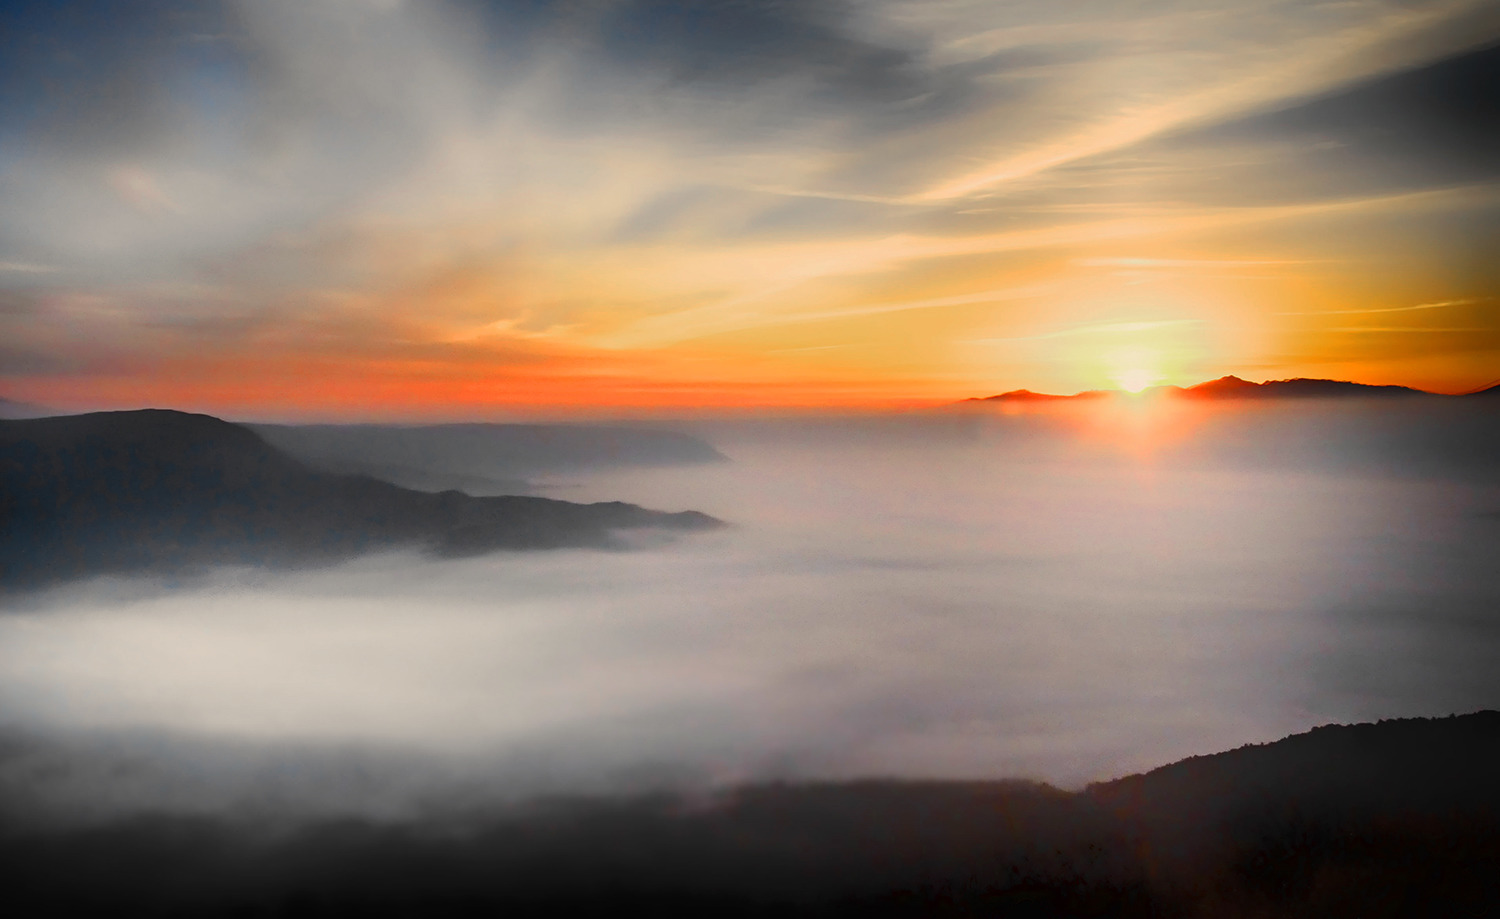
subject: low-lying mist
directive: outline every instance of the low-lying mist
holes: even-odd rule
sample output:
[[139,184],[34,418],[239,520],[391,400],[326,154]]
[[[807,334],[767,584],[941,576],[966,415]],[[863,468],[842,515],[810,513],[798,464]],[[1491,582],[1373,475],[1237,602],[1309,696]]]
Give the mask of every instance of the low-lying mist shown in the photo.
[[1432,417],[1355,416],[1345,407],[1156,416],[1119,408],[1075,414],[698,423],[690,428],[732,459],[724,464],[557,475],[536,485],[552,497],[701,510],[732,523],[727,530],[643,541],[626,551],[515,552],[444,561],[413,553],[371,555],[332,569],[283,573],[228,568],[184,583],[100,578],[10,600],[0,623],[0,711],[8,743],[0,758],[0,795],[38,811],[84,817],[123,810],[393,816],[545,795],[653,789],[704,790],[754,780],[858,777],[1037,778],[1069,787],[1332,722],[1446,713],[1500,705],[1500,477],[1474,433],[1494,416],[1467,417],[1442,428],[1470,451],[1441,449],[1434,462],[1381,463],[1381,455],[1432,458]]

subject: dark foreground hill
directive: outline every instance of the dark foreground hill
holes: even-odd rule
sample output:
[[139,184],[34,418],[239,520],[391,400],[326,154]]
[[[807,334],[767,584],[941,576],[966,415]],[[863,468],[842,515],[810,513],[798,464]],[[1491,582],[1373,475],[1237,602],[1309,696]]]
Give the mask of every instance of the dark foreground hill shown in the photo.
[[328,563],[373,550],[418,544],[445,556],[496,550],[610,545],[618,529],[648,527],[692,530],[719,525],[714,519],[696,512],[662,513],[619,502],[584,504],[522,496],[476,498],[454,491],[429,495],[365,477],[316,471],[276,449],[248,429],[207,416],[159,410],[0,421],[0,588],[40,586],[76,577],[115,572],[179,572],[215,563],[286,566]]
[[865,782],[747,787],[696,803],[668,797],[540,803],[518,810],[405,823],[318,820],[294,829],[204,818],[150,817],[88,825],[13,819],[0,838],[0,856],[13,878],[1,893],[37,916],[146,910],[163,915],[326,916],[620,915],[646,910],[657,916],[943,916],[1362,917],[1495,915],[1500,903],[1500,711],[1458,717],[1322,728],[1274,743],[1186,761],[1073,793],[1030,782]]

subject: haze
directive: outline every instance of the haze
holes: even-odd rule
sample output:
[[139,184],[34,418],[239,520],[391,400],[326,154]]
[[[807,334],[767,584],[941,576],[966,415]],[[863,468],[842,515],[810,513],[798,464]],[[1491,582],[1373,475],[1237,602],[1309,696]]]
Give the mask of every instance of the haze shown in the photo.
[[33,739],[10,760],[6,780],[55,808],[227,809],[404,814],[454,799],[520,800],[537,794],[650,788],[705,789],[762,779],[861,776],[1037,778],[1072,786],[1331,722],[1467,711],[1500,703],[1494,560],[1500,537],[1491,415],[1346,404],[1260,407],[1154,405],[1025,412],[701,423],[694,429],[731,458],[729,463],[564,473],[534,484],[551,496],[705,510],[734,524],[730,530],[640,541],[628,551],[509,552],[447,562],[412,554],[369,556],[335,568],[290,574],[227,569],[181,583],[101,578],[12,601],[0,622],[0,699],[7,730]]

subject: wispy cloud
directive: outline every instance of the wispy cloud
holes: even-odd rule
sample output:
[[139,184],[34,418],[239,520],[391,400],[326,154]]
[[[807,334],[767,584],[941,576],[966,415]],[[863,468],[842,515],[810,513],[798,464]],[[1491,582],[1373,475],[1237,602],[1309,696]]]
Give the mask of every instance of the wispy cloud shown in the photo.
[[[1338,213],[1418,211],[1458,200],[1473,201],[1477,198],[1500,198],[1500,189],[1447,189],[1270,207],[1188,208],[1136,218],[1123,217],[1049,225],[1009,232],[947,237],[907,235],[769,247],[742,247],[728,256],[704,256],[705,262],[721,257],[759,267],[759,272],[776,280],[723,300],[650,316],[598,338],[598,343],[611,347],[659,346],[715,333],[798,321],[798,314],[820,319],[841,315],[839,311],[809,309],[784,310],[759,305],[816,279],[889,270],[905,263],[980,255],[1075,247],[1139,238],[1163,240],[1183,235]],[[848,315],[882,308],[854,307]],[[991,294],[977,293],[980,300]]]
[[[1329,33],[1295,38],[1282,45],[1229,46],[1212,64],[1200,71],[1187,69],[1175,75],[1180,79],[1166,101],[1150,101],[1156,92],[1149,92],[1079,130],[988,163],[945,180],[914,196],[917,200],[936,201],[973,195],[1084,159],[1129,147],[1171,130],[1234,115],[1285,100],[1306,97],[1375,74],[1419,63],[1422,58],[1400,53],[1372,54],[1466,13],[1489,6],[1481,0],[1460,0],[1423,9],[1389,8]],[[1219,74],[1241,74],[1248,70],[1252,75],[1220,79]],[[1234,23],[1220,20],[1218,28],[1233,29]],[[1295,14],[1282,21],[1289,26],[1298,19]],[[1414,43],[1419,53],[1432,51]]]
[[1073,260],[1075,264],[1086,267],[1153,268],[1170,268],[1205,269],[1274,266],[1309,264],[1314,260],[1300,259],[1207,259],[1112,257],[1104,258],[1092,257]]
[[[574,369],[634,360],[644,389],[688,364],[749,371],[757,356],[869,338],[872,379],[893,370],[947,380],[955,372],[941,343],[1037,328],[1037,313],[1057,312],[1053,324],[1184,314],[1215,322],[1233,312],[1248,342],[1276,324],[1272,313],[1356,315],[1364,291],[1387,281],[1434,304],[1496,295],[1484,271],[1447,271],[1474,235],[1472,217],[1500,207],[1483,120],[1458,111],[1460,140],[1403,160],[1356,137],[1260,116],[1317,98],[1337,110],[1350,87],[1396,101],[1390,112],[1360,95],[1357,108],[1403,139],[1403,105],[1440,120],[1448,108],[1379,81],[1500,38],[1500,10],[1484,0],[1248,3],[1164,0],[1122,7],[932,0],[561,3],[377,3],[210,0],[177,17],[152,8],[84,26],[44,4],[0,13],[0,131],[6,153],[0,183],[0,294],[26,298],[26,309],[0,310],[0,338],[66,366],[103,348],[150,374],[198,354],[284,362],[299,354],[376,372],[378,355],[426,349],[425,373],[469,372],[480,344],[546,359],[566,351]],[[1439,101],[1484,72],[1482,61],[1437,84]],[[1464,160],[1464,169],[1431,168],[1422,158]],[[380,365],[408,375],[414,362]]]
[[1444,308],[1456,306],[1470,305],[1479,302],[1473,299],[1456,299],[1408,306],[1360,309],[1332,310],[1309,312],[1279,312],[1275,315],[1290,316],[1354,315],[1410,312]]
[[1036,341],[1081,336],[1130,334],[1172,328],[1194,326],[1203,324],[1205,320],[1193,319],[1164,320],[1102,323],[1082,326],[1027,336],[1001,337],[968,339],[965,343],[982,344],[1027,341]]
[[1347,326],[1345,327],[1331,327],[1325,331],[1344,333],[1408,333],[1416,334],[1439,333],[1479,333],[1500,331],[1495,328],[1473,327],[1432,327],[1410,326],[1401,327],[1397,326]]

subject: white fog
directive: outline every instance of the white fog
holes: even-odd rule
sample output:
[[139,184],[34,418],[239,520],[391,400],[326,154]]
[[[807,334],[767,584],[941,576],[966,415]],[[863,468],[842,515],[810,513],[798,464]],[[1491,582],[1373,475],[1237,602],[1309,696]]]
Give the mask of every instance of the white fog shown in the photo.
[[[633,540],[628,550],[526,552],[437,561],[414,552],[368,556],[338,567],[287,573],[224,569],[184,583],[99,578],[14,601],[0,620],[0,711],[5,729],[47,741],[7,765],[7,778],[72,807],[114,798],[140,807],[268,805],[392,813],[459,792],[493,798],[645,787],[706,788],[764,779],[862,776],[1035,778],[1070,787],[1331,722],[1460,712],[1497,704],[1499,490],[1472,477],[1408,475],[1332,463],[1292,470],[1163,447],[1231,431],[1156,421],[1093,419],[1078,426],[985,418],[685,424],[732,458],[729,463],[572,475],[538,483],[544,494],[576,501],[623,500],[668,510],[697,508],[733,524],[718,532]],[[75,765],[38,780],[49,757]]]

